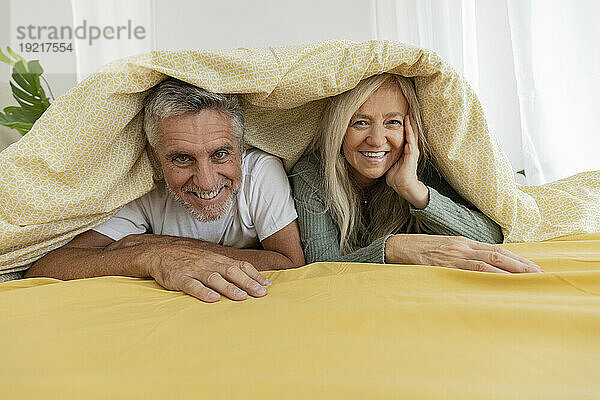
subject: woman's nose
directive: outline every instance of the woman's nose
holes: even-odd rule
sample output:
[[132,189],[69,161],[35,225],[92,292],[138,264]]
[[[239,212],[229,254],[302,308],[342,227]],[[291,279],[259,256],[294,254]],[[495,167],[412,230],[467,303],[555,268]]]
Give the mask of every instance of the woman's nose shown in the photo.
[[368,136],[366,139],[367,144],[374,147],[378,147],[383,146],[386,142],[387,139],[384,131],[383,127],[378,127],[376,126],[370,131]]

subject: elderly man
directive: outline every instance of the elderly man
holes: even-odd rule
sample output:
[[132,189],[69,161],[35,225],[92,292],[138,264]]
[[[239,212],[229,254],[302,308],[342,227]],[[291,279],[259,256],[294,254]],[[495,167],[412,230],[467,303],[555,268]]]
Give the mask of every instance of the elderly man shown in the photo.
[[238,98],[231,95],[215,94],[170,77],[152,89],[145,100],[144,115],[144,128],[151,150],[151,157],[155,163],[157,188],[125,206],[107,222],[77,236],[71,242],[39,259],[27,272],[26,277],[43,276],[65,279],[73,279],[107,275],[151,277],[166,289],[179,290],[207,302],[219,301],[221,294],[233,300],[245,300],[249,294],[255,297],[265,296],[269,282],[258,270],[280,269],[304,265],[304,260],[293,201],[288,180],[280,160],[257,149],[243,151],[243,114]]

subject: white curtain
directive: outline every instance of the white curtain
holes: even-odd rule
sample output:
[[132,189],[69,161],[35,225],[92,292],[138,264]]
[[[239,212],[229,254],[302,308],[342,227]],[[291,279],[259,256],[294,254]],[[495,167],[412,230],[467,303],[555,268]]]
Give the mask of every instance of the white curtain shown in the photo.
[[507,0],[513,46],[518,92],[522,117],[521,121],[526,167],[534,184],[557,179],[585,170],[600,169],[600,53],[600,2],[593,0],[545,0]]
[[435,50],[465,75],[482,100],[491,130],[495,133],[513,165],[515,172],[524,170],[527,178],[517,174],[517,182],[528,184],[540,184],[563,178],[582,171],[600,169],[600,156],[595,154],[600,148],[600,32],[600,2],[587,0],[374,0],[377,35],[379,39],[399,40]]
[[[73,38],[76,57],[76,65],[78,81],[82,80],[90,74],[111,61],[128,56],[155,50],[155,5],[154,0],[129,0],[125,1],[115,0],[92,1],[88,0],[71,0],[73,20],[73,28],[81,26],[85,23],[88,33],[84,39]],[[92,25],[101,29],[108,28],[108,36],[112,39],[102,38],[94,40],[90,45],[89,29]],[[132,31],[138,26],[143,28],[143,35],[138,31],[138,37],[143,37],[143,39],[136,38]],[[115,37],[119,26],[131,28],[127,30],[121,30],[119,38]]]

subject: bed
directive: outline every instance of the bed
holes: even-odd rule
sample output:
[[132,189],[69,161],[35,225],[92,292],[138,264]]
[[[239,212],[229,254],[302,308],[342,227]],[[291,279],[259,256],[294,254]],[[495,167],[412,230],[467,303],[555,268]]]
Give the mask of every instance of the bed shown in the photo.
[[3,399],[74,398],[98,399],[223,398],[286,398],[537,399],[596,399],[600,394],[600,234],[588,234],[537,243],[517,243],[504,246],[539,263],[545,274],[491,274],[423,266],[331,263],[317,263],[291,270],[266,273],[274,283],[266,297],[240,302],[225,300],[209,305],[181,293],[164,290],[152,280],[121,277],[106,277],[69,281],[40,278],[19,280],[0,284],[2,346],[0,372]]

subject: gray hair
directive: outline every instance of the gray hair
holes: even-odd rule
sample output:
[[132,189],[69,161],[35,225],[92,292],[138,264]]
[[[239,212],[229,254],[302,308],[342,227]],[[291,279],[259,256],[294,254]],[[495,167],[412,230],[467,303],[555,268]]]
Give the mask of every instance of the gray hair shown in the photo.
[[233,136],[237,139],[241,148],[243,139],[244,125],[244,118],[240,99],[235,95],[214,93],[174,78],[168,78],[155,86],[151,89],[144,101],[143,126],[147,139],[151,147],[155,148],[159,141],[158,127],[160,120],[172,116],[181,115],[190,112],[198,113],[206,109],[216,110],[230,119]]

